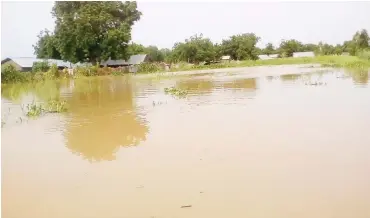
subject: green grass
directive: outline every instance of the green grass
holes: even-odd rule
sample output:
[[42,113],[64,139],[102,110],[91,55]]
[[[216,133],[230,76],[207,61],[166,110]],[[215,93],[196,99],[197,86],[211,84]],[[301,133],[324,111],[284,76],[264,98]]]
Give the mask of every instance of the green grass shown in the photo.
[[46,103],[39,103],[33,102],[27,105],[25,113],[27,117],[34,118],[35,118],[47,113],[62,113],[68,111],[67,104],[65,101],[54,100],[50,100]]
[[209,65],[182,65],[178,68],[172,68],[171,70],[172,72],[181,71],[191,70],[214,69],[236,67],[246,67],[261,66],[284,65],[307,64],[320,64],[324,67],[334,67],[355,69],[362,70],[368,70],[370,67],[370,60],[365,58],[361,58],[354,56],[315,56],[317,57],[287,58],[281,58],[265,60],[260,60],[252,61],[254,60],[238,61],[240,62],[233,61],[228,63],[224,63]]
[[174,96],[180,97],[183,98],[181,97],[186,97],[188,93],[188,91],[186,90],[180,89],[175,87],[171,87],[169,88],[165,88],[164,91],[166,94],[170,94]]

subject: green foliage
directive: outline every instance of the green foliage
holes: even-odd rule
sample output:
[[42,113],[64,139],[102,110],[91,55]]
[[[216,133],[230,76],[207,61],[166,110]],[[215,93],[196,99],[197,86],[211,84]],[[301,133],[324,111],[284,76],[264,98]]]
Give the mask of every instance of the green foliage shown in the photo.
[[282,41],[279,48],[279,53],[281,56],[282,57],[292,57],[294,52],[298,52],[302,51],[302,47],[303,47],[302,43],[296,40],[292,39],[290,40],[282,40]]
[[136,72],[141,73],[152,73],[161,71],[161,68],[157,65],[159,64],[151,63],[143,63],[139,65],[138,66],[138,71]]
[[87,61],[94,63],[110,59],[127,59],[128,55],[128,43],[131,38],[131,26],[140,19],[141,13],[137,9],[137,5],[135,1],[130,2],[110,1],[106,2],[98,1],[76,1],[60,2],[55,2],[52,12],[53,16],[56,20],[56,26],[53,34],[49,34],[48,30],[39,35],[39,39],[35,47],[35,53],[40,57],[56,57],[59,55],[63,60],[67,60],[74,63]]
[[16,70],[16,69],[13,65],[9,64],[5,64],[1,66],[1,82],[4,83],[10,83],[25,82],[27,81],[27,77],[26,77],[25,73],[20,72]]
[[49,32],[48,30],[44,30],[43,32],[42,30],[38,36],[38,40],[36,44],[37,45],[33,45],[34,49],[34,53],[37,57],[38,58],[46,58],[57,59],[61,59],[61,57],[60,53],[57,49],[57,44],[56,37]]
[[233,60],[257,60],[259,52],[256,46],[261,37],[257,37],[254,33],[246,33],[244,34],[231,36],[228,40],[223,40],[222,45],[222,51],[223,55],[230,55]]
[[262,51],[263,54],[270,55],[275,53],[276,52],[274,47],[272,43],[268,43],[267,45],[266,43],[266,46]]
[[188,40],[187,38],[185,42],[175,43],[172,53],[172,57],[171,58],[173,62],[185,61],[191,63],[195,63],[197,64],[204,61],[210,61],[215,59],[215,55],[216,55],[213,44],[209,38],[203,38],[202,34],[198,35],[191,36]]
[[44,110],[49,113],[59,113],[66,112],[68,110],[67,103],[66,101],[53,100],[49,100],[45,106],[44,105],[45,109]]
[[36,104],[38,103],[32,102],[33,103],[27,105],[27,107],[26,116],[31,117],[33,118],[38,117],[45,113],[62,113],[68,111],[67,103],[66,101],[54,100],[50,100],[46,103],[42,103]]
[[34,62],[32,68],[32,72],[47,72],[49,69],[50,68],[48,63],[47,61],[43,61],[41,62]]
[[151,58],[152,61],[156,62],[160,62],[164,61],[164,54],[155,46],[147,46],[149,47],[145,48],[145,54],[148,54]]
[[26,116],[34,118],[40,116],[44,110],[41,104],[38,104],[34,102],[32,103],[27,105],[27,109]]
[[361,50],[366,49],[370,47],[370,38],[368,34],[367,30],[364,29],[360,31],[357,31],[353,37],[352,41],[356,48],[356,50]]
[[188,93],[188,91],[176,88],[177,87],[172,87],[168,88],[165,88],[164,91],[166,94],[170,94],[174,96],[181,97],[179,98],[186,97]]
[[370,49],[368,50],[363,50],[358,53],[358,57],[361,59],[366,60],[370,62]]
[[143,45],[132,42],[128,45],[128,55],[132,56],[133,55],[141,54],[145,53],[145,47]]

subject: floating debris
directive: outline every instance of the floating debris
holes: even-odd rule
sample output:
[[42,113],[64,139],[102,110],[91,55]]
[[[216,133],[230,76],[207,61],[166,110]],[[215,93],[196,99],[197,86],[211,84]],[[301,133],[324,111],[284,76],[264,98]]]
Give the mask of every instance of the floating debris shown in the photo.
[[193,206],[191,205],[185,205],[181,206],[181,208],[189,208]]

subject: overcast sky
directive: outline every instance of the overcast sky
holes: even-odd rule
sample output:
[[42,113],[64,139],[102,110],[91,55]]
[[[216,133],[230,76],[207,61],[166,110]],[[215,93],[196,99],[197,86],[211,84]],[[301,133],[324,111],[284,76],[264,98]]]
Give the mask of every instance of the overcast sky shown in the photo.
[[[370,2],[340,2],[336,3],[308,2],[263,3],[245,2],[217,2],[213,3],[207,2],[138,2],[138,8],[143,14],[142,18],[133,26],[132,41],[146,45],[156,45],[161,48],[171,48],[175,42],[182,41],[194,34],[200,33],[219,43],[222,39],[234,34],[253,32],[261,37],[260,47],[270,42],[277,46],[281,39],[296,39],[306,43],[316,43],[321,40],[333,44],[340,43],[351,38],[356,31],[365,28],[370,32]],[[43,29],[54,30],[54,21],[50,13],[54,2],[19,2],[1,1],[1,51],[2,59],[6,57],[25,57],[34,56],[32,46],[37,40],[38,33]]]

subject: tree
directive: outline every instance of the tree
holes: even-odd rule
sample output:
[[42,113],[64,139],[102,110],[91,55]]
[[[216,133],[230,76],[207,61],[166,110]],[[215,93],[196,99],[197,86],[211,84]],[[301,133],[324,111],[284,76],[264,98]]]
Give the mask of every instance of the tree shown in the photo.
[[127,59],[128,55],[128,43],[131,39],[131,26],[140,19],[141,13],[137,10],[137,6],[136,2],[128,2],[112,1],[108,2],[88,1],[70,1],[60,2],[56,1],[54,6],[52,12],[54,18],[56,18],[56,24],[55,33],[57,49],[60,53],[62,58],[71,62],[88,61],[94,64],[100,61],[110,59]]
[[187,61],[191,63],[195,63],[198,64],[199,62],[208,61],[214,60],[216,55],[213,44],[209,38],[203,38],[202,34],[198,35],[191,36],[188,40],[187,38],[185,42],[175,43],[174,48],[173,46],[172,60],[175,61]]
[[271,54],[275,53],[275,49],[272,43],[268,43],[268,45],[267,43],[265,49],[263,49],[263,53],[267,55],[271,55]]
[[260,38],[258,37],[253,33],[246,33],[244,34],[231,36],[229,39],[225,40],[222,41],[222,53],[225,55],[230,55],[232,59],[242,60],[251,59],[249,60],[254,60],[258,59],[258,51],[256,45]]
[[282,41],[279,48],[279,54],[283,57],[292,57],[294,52],[298,52],[302,51],[303,45],[302,47],[302,43],[296,40],[292,39],[290,40],[282,40]]
[[34,53],[37,57],[38,58],[60,59],[61,59],[61,55],[56,46],[56,40],[55,36],[51,34],[48,30],[44,30],[43,32],[42,30],[38,36],[38,40],[36,44],[37,45],[33,45],[34,49]]
[[145,53],[149,55],[151,57],[152,61],[156,62],[160,62],[164,61],[164,56],[156,46],[147,46],[149,47],[145,48]]
[[349,45],[350,54],[353,55],[354,55],[360,51],[365,49],[370,48],[370,38],[368,34],[367,30],[363,29],[361,31],[357,31],[354,35],[352,39],[352,41]]
[[132,42],[128,46],[127,52],[129,56],[134,55],[141,54],[145,53],[145,47],[143,45]]
[[318,46],[314,44],[310,43],[308,44],[306,44],[302,45],[302,52],[309,52],[316,51],[318,48]]
[[171,56],[172,52],[171,50],[167,48],[164,48],[159,51],[162,53],[164,61],[167,62],[171,62]]

